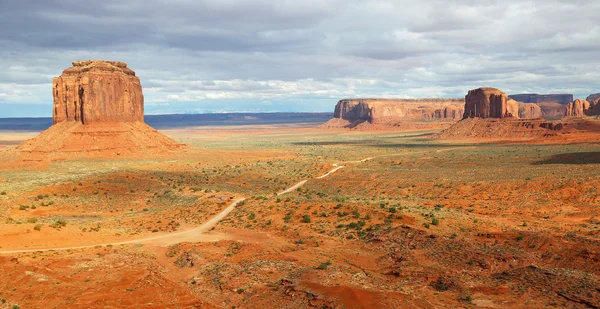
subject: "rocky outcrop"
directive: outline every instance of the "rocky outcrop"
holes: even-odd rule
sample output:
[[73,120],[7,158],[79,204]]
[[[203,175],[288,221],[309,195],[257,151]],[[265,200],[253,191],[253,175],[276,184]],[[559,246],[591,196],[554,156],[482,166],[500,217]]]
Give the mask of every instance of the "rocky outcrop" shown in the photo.
[[534,103],[519,103],[518,106],[518,114],[519,118],[524,119],[532,119],[543,118],[543,115],[542,110],[540,106]]
[[463,113],[462,106],[464,101],[461,99],[345,99],[338,101],[335,108],[334,117],[352,122],[363,122],[367,121],[373,124],[386,124],[395,123],[403,121],[428,120],[456,120],[460,119]]
[[25,142],[16,148],[25,161],[33,161],[62,160],[75,157],[144,156],[167,153],[183,146],[144,123],[144,103],[140,79],[122,62],[94,60],[74,62],[72,67],[64,70],[60,77],[53,78],[53,94],[54,100],[53,115],[54,125],[36,137]]
[[508,103],[508,96],[503,92],[495,88],[477,88],[479,89],[470,90],[465,98],[465,103],[463,119],[476,117],[479,118],[495,118],[518,117],[518,103],[512,100]]
[[509,98],[519,102],[528,103],[554,102],[556,102],[564,105],[568,104],[573,101],[573,94],[548,94],[544,95],[536,94],[516,94],[514,95],[509,95]]
[[593,103],[598,100],[600,99],[600,93],[594,93],[596,94],[592,94],[587,97],[586,100],[587,101],[591,103]]
[[542,112],[542,117],[546,119],[552,120],[556,120],[560,119],[565,115],[567,106],[559,103],[557,102],[541,102],[539,103],[535,103],[541,108]]
[[591,106],[589,102],[585,100],[577,99],[567,105],[565,116],[570,117],[583,117],[591,114]]
[[63,71],[60,76],[53,79],[53,94],[54,100],[53,119],[55,124],[65,121],[75,121],[87,124],[98,122],[143,122],[143,108],[144,100],[140,80],[130,68],[123,62],[94,60],[92,61],[81,61],[73,62],[73,66]]

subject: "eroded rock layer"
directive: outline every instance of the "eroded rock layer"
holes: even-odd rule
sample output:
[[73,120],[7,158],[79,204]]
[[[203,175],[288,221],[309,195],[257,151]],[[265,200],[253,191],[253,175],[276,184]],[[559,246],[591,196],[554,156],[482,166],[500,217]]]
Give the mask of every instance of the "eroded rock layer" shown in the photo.
[[469,91],[465,98],[465,103],[463,119],[476,117],[479,118],[495,118],[518,117],[518,103],[513,100],[508,101],[508,96],[503,92],[495,88],[480,88]]
[[95,60],[73,62],[73,66],[63,71],[61,75],[53,79],[53,95],[54,99],[53,118],[55,124],[64,121],[75,121],[87,124],[98,122],[133,122],[138,121],[143,122],[143,106],[144,100],[140,80],[130,68],[123,62]]
[[62,75],[53,79],[53,94],[54,100],[53,115],[54,125],[36,137],[25,142],[16,148],[20,155],[20,160],[33,161],[61,160],[76,157],[88,157],[143,156],[169,153],[184,146],[169,138],[144,123],[143,106],[144,102],[140,80],[124,62],[93,60],[73,62],[73,66],[63,71]]
[[592,108],[591,103],[585,100],[577,99],[567,105],[565,116],[570,117],[582,117],[586,116],[591,115],[592,111]]
[[596,102],[594,101],[600,100],[600,93],[594,93],[596,94],[592,94],[587,97],[586,100],[587,101],[591,103]]
[[351,122],[363,122],[367,121],[372,124],[392,124],[405,121],[426,120],[456,120],[460,119],[463,113],[462,107],[463,103],[463,99],[345,99],[339,101],[335,108],[334,117]]
[[518,114],[519,118],[524,119],[532,119],[543,118],[543,114],[542,109],[538,104],[532,103],[518,103]]

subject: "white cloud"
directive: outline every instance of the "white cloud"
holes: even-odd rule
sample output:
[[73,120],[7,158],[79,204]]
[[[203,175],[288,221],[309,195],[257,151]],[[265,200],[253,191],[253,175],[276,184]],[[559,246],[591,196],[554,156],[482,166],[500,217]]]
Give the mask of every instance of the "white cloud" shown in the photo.
[[[173,1],[166,5],[162,1],[152,0],[84,2],[72,0],[32,0],[25,3],[15,1],[4,4],[0,18],[0,103],[51,103],[50,82],[76,59],[106,59],[126,61],[141,79],[148,104],[171,103],[173,109],[195,103],[202,109],[202,105],[221,100],[224,109],[254,110],[246,105],[266,101],[291,103],[298,109],[332,110],[336,101],[342,97],[379,96],[408,97],[462,97],[471,87],[494,86],[509,92],[570,92],[581,98],[598,91],[600,32],[596,16],[600,8],[600,1],[533,0],[525,1],[467,0],[451,1],[320,0],[302,1],[280,0]],[[316,106],[298,103],[302,101],[315,102]],[[258,104],[258,108],[272,108]]]

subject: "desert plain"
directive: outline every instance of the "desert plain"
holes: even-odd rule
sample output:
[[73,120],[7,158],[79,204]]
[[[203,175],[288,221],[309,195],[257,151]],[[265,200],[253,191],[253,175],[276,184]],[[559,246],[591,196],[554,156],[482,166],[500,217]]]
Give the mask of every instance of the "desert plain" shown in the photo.
[[489,308],[595,308],[600,306],[600,242],[598,140],[583,143],[531,140],[459,140],[436,138],[441,129],[386,131],[353,131],[345,129],[322,129],[313,124],[201,127],[160,131],[186,147],[163,156],[32,161],[15,165],[9,155],[17,145],[38,133],[0,132],[0,218],[0,308]]

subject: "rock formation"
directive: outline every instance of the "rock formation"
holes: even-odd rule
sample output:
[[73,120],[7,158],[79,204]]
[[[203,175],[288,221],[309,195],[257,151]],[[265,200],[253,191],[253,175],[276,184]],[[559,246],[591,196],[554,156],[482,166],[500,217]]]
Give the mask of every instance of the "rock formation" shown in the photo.
[[542,108],[538,105],[534,103],[518,103],[518,114],[519,118],[524,119],[534,119],[541,118],[543,117]]
[[596,94],[592,94],[587,97],[586,100],[587,101],[591,103],[592,103],[598,100],[599,98],[600,100],[600,93],[594,93]]
[[494,88],[477,88],[479,89],[470,90],[465,98],[465,105],[463,119],[476,117],[481,118],[495,118],[518,117],[518,103],[515,101],[508,102],[508,96],[503,92]]
[[577,99],[567,105],[565,116],[570,117],[583,117],[587,115],[590,115],[591,111],[591,106],[589,102],[585,100]]
[[509,98],[519,102],[528,103],[554,102],[556,102],[564,105],[568,104],[573,101],[573,94],[549,94],[545,95],[535,94],[516,94],[514,95],[509,95]]
[[534,103],[537,105],[541,108],[542,112],[542,117],[546,119],[552,120],[556,120],[560,119],[565,115],[567,106],[559,103],[557,102],[542,102],[538,103]]
[[78,121],[84,124],[90,124],[96,122],[143,122],[143,98],[140,80],[135,74],[124,62],[102,61],[83,61],[73,62],[73,67],[66,69],[60,76],[53,79],[53,94],[54,100],[53,119],[55,124],[64,121]]
[[36,161],[66,159],[72,157],[110,157],[118,155],[138,155],[142,156],[169,152],[182,146],[144,123],[143,106],[144,102],[140,80],[124,62],[94,60],[73,62],[73,67],[66,69],[60,76],[53,79],[53,95],[54,99],[53,114],[54,125],[36,137],[21,144],[16,149],[29,160]]
[[336,126],[345,126],[352,127],[364,122],[380,125],[393,125],[402,122],[424,120],[431,120],[452,121],[460,119],[463,113],[462,107],[463,103],[463,99],[344,99],[337,102],[333,118],[330,124],[335,122]]

